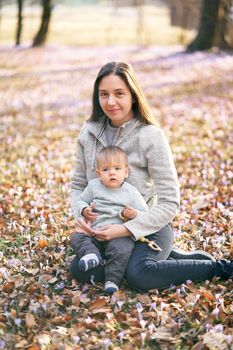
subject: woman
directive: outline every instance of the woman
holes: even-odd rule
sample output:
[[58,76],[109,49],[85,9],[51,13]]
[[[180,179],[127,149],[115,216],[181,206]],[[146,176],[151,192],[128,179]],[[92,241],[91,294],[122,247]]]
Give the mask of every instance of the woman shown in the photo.
[[[121,237],[130,237],[136,241],[135,248],[129,261],[126,274],[127,281],[132,288],[145,291],[156,288],[162,289],[185,282],[187,280],[199,281],[210,279],[214,276],[225,278],[232,276],[233,263],[229,261],[214,261],[210,255],[204,252],[197,252],[186,254],[172,250],[174,236],[170,222],[176,214],[179,204],[179,189],[177,176],[170,149],[163,132],[156,124],[131,66],[121,62],[110,62],[102,67],[95,81],[93,95],[93,107],[91,116],[88,122],[84,124],[78,139],[78,153],[76,165],[72,181],[71,201],[74,215],[77,220],[77,230],[90,235],[102,241],[106,241]],[[131,165],[130,174],[127,181],[136,187],[145,199],[149,207],[148,212],[141,213],[134,219],[122,224],[108,225],[100,229],[92,230],[90,224],[78,216],[77,204],[79,195],[86,186],[88,181],[96,176],[95,171],[95,162],[96,154],[104,147],[112,144],[121,147],[127,154]],[[78,257],[73,260],[71,267],[71,272],[74,278],[87,282],[94,279],[96,282],[104,280],[104,270],[101,265],[84,274],[78,268]],[[163,251],[154,251],[145,244],[138,241],[143,235],[159,245]],[[90,209],[89,217],[95,220],[97,214]]]

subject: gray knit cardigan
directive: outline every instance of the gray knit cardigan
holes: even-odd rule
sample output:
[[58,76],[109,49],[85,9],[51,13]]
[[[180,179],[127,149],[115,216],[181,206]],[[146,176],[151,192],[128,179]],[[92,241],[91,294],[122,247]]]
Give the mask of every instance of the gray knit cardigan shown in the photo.
[[[171,221],[176,214],[179,207],[179,187],[177,175],[172,156],[167,140],[162,130],[158,127],[154,125],[147,125],[136,119],[132,119],[127,122],[118,128],[117,135],[114,140],[114,144],[120,147],[127,153],[130,166],[130,174],[127,181],[138,189],[145,200],[149,208],[148,212],[139,212],[136,218],[123,224],[132,234],[134,239],[137,240],[144,236],[149,235],[158,231]],[[84,124],[80,132],[78,139],[78,150],[76,163],[72,179],[71,192],[71,205],[76,220],[79,216],[79,196],[87,185],[88,181],[96,177],[96,165],[95,161],[97,153],[103,148],[107,146],[107,143],[104,131],[106,126],[106,119],[103,119],[98,122],[89,121]]]

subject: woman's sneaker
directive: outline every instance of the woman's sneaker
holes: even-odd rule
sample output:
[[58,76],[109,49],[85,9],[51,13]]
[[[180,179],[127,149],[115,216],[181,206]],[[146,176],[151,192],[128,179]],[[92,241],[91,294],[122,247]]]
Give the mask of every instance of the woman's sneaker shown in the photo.
[[220,277],[221,279],[226,280],[230,278],[233,278],[233,260],[217,260],[216,263],[216,276]]
[[174,259],[177,260],[191,259],[194,260],[210,260],[215,261],[214,257],[210,254],[204,251],[200,250],[198,250],[190,252],[186,252],[181,250],[177,248],[173,248],[168,258],[168,260]]
[[118,290],[119,290],[118,286],[113,282],[109,281],[106,281],[105,284],[105,294],[110,295],[111,295]]
[[79,261],[78,266],[81,271],[87,271],[93,268],[98,266],[99,265],[103,265],[103,260],[101,256],[99,255],[93,254],[95,253],[91,253],[83,256]]

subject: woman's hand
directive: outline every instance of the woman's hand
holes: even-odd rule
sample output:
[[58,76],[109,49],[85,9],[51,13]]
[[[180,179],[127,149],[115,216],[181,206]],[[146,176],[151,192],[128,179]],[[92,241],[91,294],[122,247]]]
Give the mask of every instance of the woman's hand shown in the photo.
[[124,225],[120,224],[110,224],[112,225],[107,225],[97,229],[93,230],[93,235],[97,240],[102,241],[109,241],[113,239],[123,237],[127,237],[131,236],[131,233],[130,232]]
[[96,220],[97,216],[97,214],[93,212],[93,210],[95,206],[95,204],[93,203],[91,203],[90,206],[87,207],[83,209],[81,214],[84,216],[87,221],[95,222],[94,221]]
[[75,228],[77,232],[86,234],[90,236],[93,236],[93,230],[91,226],[91,223],[89,222],[87,222],[83,219],[79,218],[76,223]]

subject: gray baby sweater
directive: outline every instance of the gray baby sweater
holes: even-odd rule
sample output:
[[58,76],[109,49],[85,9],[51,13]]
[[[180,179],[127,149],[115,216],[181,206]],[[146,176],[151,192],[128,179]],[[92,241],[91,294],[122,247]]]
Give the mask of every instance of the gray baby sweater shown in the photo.
[[93,223],[92,227],[99,227],[110,224],[122,224],[123,220],[120,216],[121,210],[126,206],[131,206],[138,211],[147,211],[147,206],[143,198],[136,188],[130,184],[125,181],[120,188],[109,188],[102,184],[101,180],[98,178],[89,181],[88,185],[83,192],[79,197],[78,206],[78,212],[80,216],[83,209],[92,203],[96,204],[93,211],[98,214],[97,219]]
[[[130,166],[130,174],[127,181],[138,189],[145,200],[149,208],[148,212],[139,212],[136,218],[125,223],[124,224],[134,237],[135,241],[139,239],[143,236],[149,235],[158,231],[171,221],[176,214],[179,206],[179,188],[176,171],[170,149],[166,138],[162,130],[158,127],[154,125],[147,125],[134,118],[130,120],[118,128],[117,133],[114,139],[114,144],[120,147],[127,153]],[[101,149],[107,146],[107,142],[104,132],[106,125],[106,116],[98,122],[89,121],[84,124],[80,132],[78,139],[78,147],[77,160],[72,179],[71,196],[71,203],[74,215],[76,219],[79,217],[79,197],[91,179],[96,178],[95,165],[96,156]]]

